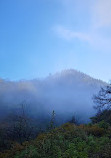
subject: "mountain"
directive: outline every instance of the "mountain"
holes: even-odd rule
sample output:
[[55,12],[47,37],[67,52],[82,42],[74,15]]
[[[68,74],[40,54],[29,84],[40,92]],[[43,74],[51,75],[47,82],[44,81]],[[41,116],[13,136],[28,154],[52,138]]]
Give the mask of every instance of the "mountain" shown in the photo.
[[65,70],[59,73],[53,74],[55,75],[50,75],[47,77],[43,79],[26,80],[16,81],[18,82],[13,81],[9,81],[1,79],[0,82],[0,114],[1,116],[5,115],[10,111],[15,108],[23,102],[25,101],[25,102],[28,106],[27,105],[27,110],[34,116],[42,117],[46,115],[50,115],[52,110],[55,110],[56,114],[56,117],[63,122],[70,119],[74,114],[80,121],[87,122],[89,117],[93,115],[95,112],[93,108],[93,103],[92,99],[93,95],[97,93],[100,89],[100,87],[102,87],[106,85],[106,83],[100,80],[95,79],[85,74],[75,70],[71,69],[69,70]]

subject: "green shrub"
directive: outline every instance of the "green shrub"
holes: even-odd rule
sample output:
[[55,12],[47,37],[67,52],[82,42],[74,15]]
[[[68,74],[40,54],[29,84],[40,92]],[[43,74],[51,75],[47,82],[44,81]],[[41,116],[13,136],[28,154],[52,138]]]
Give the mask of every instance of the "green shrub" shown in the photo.
[[109,131],[110,127],[107,128],[104,122],[101,122],[103,123],[92,125],[83,125],[77,126],[73,124],[68,123],[61,126],[61,127],[54,129],[51,131],[47,133],[43,133],[38,136],[35,140],[28,142],[24,142],[22,146],[16,143],[11,150],[7,151],[4,153],[0,153],[0,158],[111,158],[111,140],[105,132]]
[[105,133],[105,131],[102,127],[101,129],[98,125],[94,125],[90,127],[87,126],[85,129],[85,130],[88,134],[89,135],[93,135],[99,137],[103,136]]

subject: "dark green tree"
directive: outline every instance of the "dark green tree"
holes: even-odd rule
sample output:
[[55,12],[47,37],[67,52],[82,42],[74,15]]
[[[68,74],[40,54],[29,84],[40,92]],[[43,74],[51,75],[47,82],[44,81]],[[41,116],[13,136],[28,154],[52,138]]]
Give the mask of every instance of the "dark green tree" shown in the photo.
[[53,109],[50,122],[50,127],[48,128],[53,129],[55,128],[55,111]]
[[100,112],[107,109],[107,110],[111,109],[111,84],[104,87],[105,88],[102,87],[99,92],[98,94],[93,96],[93,100],[96,105],[96,106],[93,107],[99,111],[97,112]]

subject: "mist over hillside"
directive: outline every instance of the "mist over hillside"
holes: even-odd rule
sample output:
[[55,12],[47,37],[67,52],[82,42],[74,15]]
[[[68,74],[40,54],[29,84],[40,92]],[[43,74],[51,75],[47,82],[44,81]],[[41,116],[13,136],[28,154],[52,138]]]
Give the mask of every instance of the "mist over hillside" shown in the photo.
[[0,116],[2,117],[6,115],[21,104],[24,100],[28,106],[27,107],[31,115],[41,118],[42,117],[46,117],[51,114],[52,110],[55,110],[56,114],[56,117],[63,122],[70,119],[72,115],[76,115],[81,121],[86,122],[88,121],[90,116],[92,116],[95,112],[93,108],[93,103],[92,99],[93,95],[97,93],[100,89],[100,87],[104,86],[107,84],[106,83],[99,80],[94,79],[87,75],[72,69],[70,70],[65,70],[59,73],[53,74],[55,75],[50,75],[44,79],[24,80],[19,81],[15,82],[15,81],[0,80]]

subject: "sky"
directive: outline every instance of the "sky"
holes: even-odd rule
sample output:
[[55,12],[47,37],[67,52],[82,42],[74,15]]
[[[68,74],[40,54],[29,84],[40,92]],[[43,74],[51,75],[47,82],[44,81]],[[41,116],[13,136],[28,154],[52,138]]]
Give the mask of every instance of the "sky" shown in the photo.
[[95,78],[108,82],[111,80],[111,14],[111,0],[45,0],[0,0],[0,78],[12,80],[30,79],[37,78],[43,78],[49,75],[54,73],[59,72],[65,69],[75,69],[87,74]]

